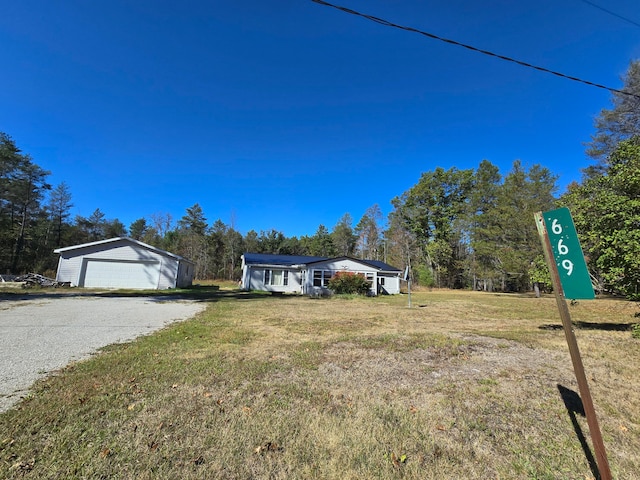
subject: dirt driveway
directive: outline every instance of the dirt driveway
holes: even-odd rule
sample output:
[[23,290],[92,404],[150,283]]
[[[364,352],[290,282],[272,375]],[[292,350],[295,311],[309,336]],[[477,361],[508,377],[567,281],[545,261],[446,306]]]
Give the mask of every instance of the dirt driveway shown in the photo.
[[204,304],[188,301],[163,298],[143,297],[132,298],[74,297],[59,296],[39,297],[33,296],[18,300],[0,300],[0,412],[7,410],[25,395],[34,381],[50,372],[63,367],[72,361],[88,357],[99,348],[113,343],[124,342],[159,329],[170,323],[192,317],[205,308]]

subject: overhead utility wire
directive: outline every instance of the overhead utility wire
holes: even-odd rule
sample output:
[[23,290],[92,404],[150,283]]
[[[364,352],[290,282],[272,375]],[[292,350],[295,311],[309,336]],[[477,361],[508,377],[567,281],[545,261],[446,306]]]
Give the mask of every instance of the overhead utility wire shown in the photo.
[[332,4],[322,0],[311,0],[312,2],[334,8],[347,13],[367,19],[382,25],[419,34],[427,37],[447,43],[465,48],[469,50],[510,62],[577,82],[585,84],[612,92],[633,97],[640,100],[640,95],[618,89],[613,88],[559,72],[535,65],[509,57],[478,48],[473,46],[410,27],[399,25],[378,17],[366,14],[344,7]]
[[582,2],[587,4],[604,12],[617,18],[629,23],[638,27],[640,27],[640,23],[637,22],[614,12],[594,3],[588,0],[581,0]]

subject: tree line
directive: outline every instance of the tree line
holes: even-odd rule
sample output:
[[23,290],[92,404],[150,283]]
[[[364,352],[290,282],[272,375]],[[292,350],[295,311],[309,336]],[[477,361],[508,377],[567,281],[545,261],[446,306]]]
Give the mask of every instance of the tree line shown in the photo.
[[600,289],[628,296],[640,295],[640,61],[632,61],[623,79],[626,94],[613,93],[611,108],[604,108],[595,120],[595,132],[585,151],[595,162],[583,171],[582,181],[572,183],[564,194],[558,197],[557,176],[542,164],[527,166],[516,160],[505,174],[488,160],[482,160],[475,169],[437,168],[423,173],[416,184],[390,201],[393,208],[385,220],[378,204],[367,209],[356,224],[347,212],[331,227],[320,224],[313,235],[287,237],[278,230],[239,232],[232,218],[228,224],[219,219],[209,223],[199,203],[187,208],[184,215],[176,221],[167,213],[156,213],[125,225],[117,219],[107,219],[99,207],[89,217],[71,216],[72,194],[65,182],[52,187],[46,180],[50,173],[38,166],[28,154],[22,153],[8,134],[0,132],[0,272],[12,273],[39,272],[53,276],[57,263],[55,248],[121,236],[128,236],[195,261],[197,279],[239,279],[241,254],[245,252],[319,256],[346,256],[383,261],[400,268],[409,266],[413,281],[421,285],[494,291],[526,291],[533,287],[550,288],[533,214],[566,205],[571,209],[593,279]]

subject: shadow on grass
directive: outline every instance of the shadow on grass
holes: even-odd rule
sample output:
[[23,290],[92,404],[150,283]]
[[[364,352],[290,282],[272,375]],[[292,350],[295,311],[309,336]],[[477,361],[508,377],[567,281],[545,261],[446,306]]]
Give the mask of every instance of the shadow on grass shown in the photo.
[[559,384],[558,383],[557,387],[561,396],[574,429],[583,450],[586,458],[589,464],[590,469],[596,480],[600,480],[601,476],[594,456],[588,444],[585,436],[577,420],[576,414],[585,417],[584,406],[578,393]]
[[[77,287],[72,288],[40,289],[12,292],[0,292],[0,301],[25,301],[43,299],[68,298],[148,298],[158,302],[169,301],[189,300],[199,302],[215,302],[229,299],[246,300],[275,298],[270,293],[264,292],[233,290],[221,290],[216,286],[195,286],[190,288],[163,290],[116,290],[110,291],[85,289]],[[281,298],[287,296],[277,296]]]
[[[611,331],[631,331],[634,324],[634,322],[628,323],[608,323],[592,322],[576,321],[572,323],[575,329]],[[563,328],[562,324],[545,324],[538,327],[539,329],[546,330],[562,330]]]

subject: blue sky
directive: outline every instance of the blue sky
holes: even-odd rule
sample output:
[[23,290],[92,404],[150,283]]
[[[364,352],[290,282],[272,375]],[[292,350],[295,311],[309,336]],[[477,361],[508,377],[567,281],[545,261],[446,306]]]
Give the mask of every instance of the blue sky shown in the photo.
[[[476,168],[483,158],[492,161],[505,175],[516,158],[528,166],[539,163],[557,173],[561,192],[589,163],[583,148],[593,132],[593,117],[610,103],[610,93],[410,33],[387,27],[305,0],[169,1],[0,0],[0,49],[4,63],[0,75],[0,128],[40,165],[51,172],[50,183],[67,182],[73,196],[73,214],[88,216],[97,208],[128,225],[135,219],[168,212],[177,220],[197,201],[211,224],[218,218],[242,231],[276,229],[288,236],[312,235],[321,223],[331,228],[346,211],[357,221],[368,207],[376,203],[388,214],[391,200],[415,184],[421,173],[439,167]],[[618,89],[630,60],[640,58],[640,27],[578,0],[462,1],[334,0],[339,5]],[[636,0],[592,0],[619,15],[640,24]]]

